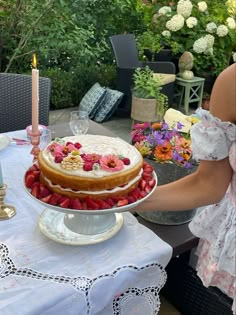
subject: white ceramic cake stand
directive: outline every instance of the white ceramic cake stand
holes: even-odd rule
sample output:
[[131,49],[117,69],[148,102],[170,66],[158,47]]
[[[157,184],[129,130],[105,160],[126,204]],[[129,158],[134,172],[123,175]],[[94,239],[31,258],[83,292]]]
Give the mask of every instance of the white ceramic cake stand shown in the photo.
[[110,209],[94,210],[75,210],[47,204],[43,202],[31,195],[30,191],[26,188],[27,193],[34,199],[42,205],[47,207],[41,215],[38,222],[41,232],[50,239],[63,244],[76,245],[85,245],[98,243],[107,240],[116,234],[121,228],[123,224],[123,217],[122,212],[128,211],[135,207],[148,198],[149,198],[155,189],[157,184],[157,177],[155,172],[153,172],[153,176],[156,181],[156,183],[149,194],[143,198],[131,204],[119,207],[114,207]]

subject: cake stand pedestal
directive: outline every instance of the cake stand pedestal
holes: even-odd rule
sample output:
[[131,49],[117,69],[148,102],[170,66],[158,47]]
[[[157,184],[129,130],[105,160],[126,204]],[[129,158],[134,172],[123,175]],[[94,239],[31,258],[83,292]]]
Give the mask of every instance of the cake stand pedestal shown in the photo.
[[60,211],[46,209],[41,215],[39,219],[39,227],[42,233],[49,238],[55,241],[63,244],[72,245],[85,245],[98,243],[106,240],[110,238],[116,234],[121,228],[123,224],[123,217],[122,213],[113,213],[100,215],[73,213],[68,213],[66,214]]
[[156,183],[149,194],[133,203],[124,206],[98,210],[75,210],[47,204],[31,195],[30,191],[25,187],[27,193],[35,200],[41,204],[46,208],[39,218],[39,227],[42,233],[49,238],[57,242],[70,245],[84,245],[98,243],[107,240],[116,234],[121,228],[123,224],[123,217],[122,212],[128,211],[136,207],[152,195],[157,185],[157,177],[154,171],[153,173],[153,177]]

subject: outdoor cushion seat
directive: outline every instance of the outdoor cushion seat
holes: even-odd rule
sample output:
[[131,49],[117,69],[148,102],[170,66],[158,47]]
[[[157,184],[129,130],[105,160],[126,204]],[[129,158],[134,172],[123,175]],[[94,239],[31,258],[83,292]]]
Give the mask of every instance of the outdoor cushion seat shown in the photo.
[[156,80],[157,78],[159,82],[160,80],[161,86],[163,86],[170,83],[175,82],[176,78],[176,75],[174,74],[158,73],[154,73],[153,76]]

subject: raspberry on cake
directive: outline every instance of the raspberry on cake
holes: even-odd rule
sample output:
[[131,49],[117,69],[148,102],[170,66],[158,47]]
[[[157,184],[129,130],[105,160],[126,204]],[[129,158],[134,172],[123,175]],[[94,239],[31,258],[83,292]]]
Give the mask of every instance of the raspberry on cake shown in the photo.
[[44,184],[49,190],[55,193],[72,198],[84,199],[89,196],[94,198],[103,200],[115,196],[127,196],[129,192],[138,186],[143,170],[143,158],[136,148],[119,138],[94,135],[83,135],[79,136],[67,137],[60,139],[56,139],[49,144],[46,149],[40,152],[38,159],[38,164],[40,172],[40,183]]

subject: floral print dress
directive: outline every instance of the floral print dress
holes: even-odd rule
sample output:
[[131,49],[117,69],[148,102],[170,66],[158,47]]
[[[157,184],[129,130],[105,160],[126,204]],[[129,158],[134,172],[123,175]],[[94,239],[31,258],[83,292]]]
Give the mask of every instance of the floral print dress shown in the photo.
[[234,314],[236,314],[236,125],[229,122],[223,122],[219,119],[213,116],[207,111],[200,108],[195,113],[201,117],[201,122],[193,126],[191,129],[192,149],[194,158],[202,160],[221,160],[228,156],[233,172],[232,180],[224,197],[218,204],[211,205],[204,208],[197,214],[189,225],[190,229],[194,235],[200,238],[199,244],[197,250],[197,254],[199,257],[197,265],[197,272],[203,283],[206,287],[214,285],[234,300],[232,308]]

